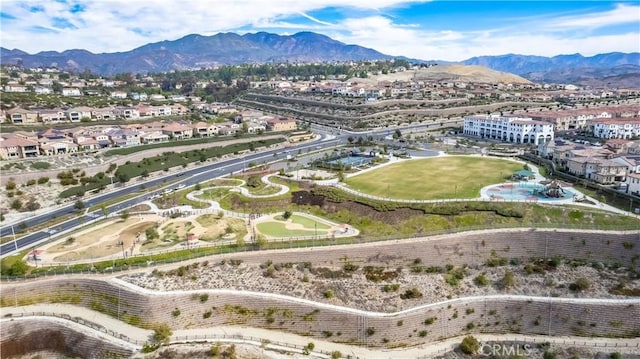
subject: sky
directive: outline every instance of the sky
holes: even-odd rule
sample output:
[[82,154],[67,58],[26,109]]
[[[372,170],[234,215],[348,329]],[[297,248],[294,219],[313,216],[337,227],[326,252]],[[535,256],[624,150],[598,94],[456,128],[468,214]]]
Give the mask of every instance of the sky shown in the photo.
[[513,54],[549,56],[578,53],[587,56],[610,52],[640,52],[640,1],[476,1],[344,0],[88,0],[84,1],[64,0],[31,1],[1,0],[0,5],[0,46],[10,49],[16,48],[31,53],[54,50],[85,49],[95,53],[128,51],[151,42],[178,39],[189,34],[213,35],[220,32],[235,32],[240,34],[262,31],[288,35],[301,31],[311,31],[323,34],[345,43],[369,47],[386,54],[426,60],[460,61],[475,56]]

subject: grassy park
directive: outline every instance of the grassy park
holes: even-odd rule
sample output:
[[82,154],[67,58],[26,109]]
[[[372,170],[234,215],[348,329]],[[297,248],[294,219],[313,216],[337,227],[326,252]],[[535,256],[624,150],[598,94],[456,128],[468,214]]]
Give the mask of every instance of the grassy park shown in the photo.
[[522,169],[522,164],[505,160],[479,157],[451,156],[407,161],[400,162],[354,176],[344,182],[354,189],[371,195],[399,199],[436,199],[459,198],[479,198],[480,189],[487,185],[502,182],[515,171]]
[[256,229],[263,234],[270,237],[283,237],[306,236],[310,236],[315,235],[324,236],[331,227],[325,223],[313,219],[309,217],[293,214],[288,220],[284,220],[281,216],[275,216],[274,220],[265,221],[257,224]]

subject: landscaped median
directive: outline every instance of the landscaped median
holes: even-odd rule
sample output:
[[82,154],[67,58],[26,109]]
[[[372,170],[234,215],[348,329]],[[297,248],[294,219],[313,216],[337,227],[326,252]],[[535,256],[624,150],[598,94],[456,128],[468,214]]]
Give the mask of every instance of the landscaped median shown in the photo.
[[169,151],[153,157],[147,158],[139,162],[128,162],[116,168],[113,174],[115,178],[113,179],[101,172],[90,178],[86,181],[86,184],[66,189],[60,195],[61,198],[65,198],[84,195],[88,191],[98,190],[115,180],[124,183],[135,177],[148,177],[152,172],[163,171],[167,171],[171,168],[182,166],[186,167],[187,164],[195,162],[203,162],[211,158],[218,157],[229,154],[236,154],[241,152],[254,150],[260,147],[267,147],[279,143],[285,142],[286,138],[275,138],[277,139],[258,140],[246,143],[238,143],[221,147],[213,147],[202,149],[188,151],[179,153]]

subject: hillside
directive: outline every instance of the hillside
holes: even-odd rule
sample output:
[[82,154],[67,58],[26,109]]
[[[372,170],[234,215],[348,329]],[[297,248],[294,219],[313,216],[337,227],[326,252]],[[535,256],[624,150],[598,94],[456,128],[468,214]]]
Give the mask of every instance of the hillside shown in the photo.
[[531,81],[516,75],[509,73],[496,71],[483,66],[473,66],[455,65],[434,66],[412,71],[405,71],[382,75],[371,76],[365,79],[359,78],[353,78],[349,81],[361,83],[375,84],[381,81],[446,81],[477,82],[492,83],[531,83]]

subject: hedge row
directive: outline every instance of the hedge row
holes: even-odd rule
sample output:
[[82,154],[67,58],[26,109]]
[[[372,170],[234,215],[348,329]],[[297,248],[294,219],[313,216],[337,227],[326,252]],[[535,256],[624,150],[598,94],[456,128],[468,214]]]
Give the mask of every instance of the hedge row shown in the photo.
[[326,200],[337,203],[346,202],[354,202],[366,205],[380,212],[386,212],[405,208],[423,211],[425,214],[448,215],[458,215],[465,212],[474,211],[484,211],[493,212],[500,216],[518,218],[524,217],[524,213],[516,208],[514,204],[499,203],[479,201],[475,202],[449,202],[443,203],[397,202],[372,199],[351,194],[334,187],[316,186],[311,191],[313,194],[323,196]]

